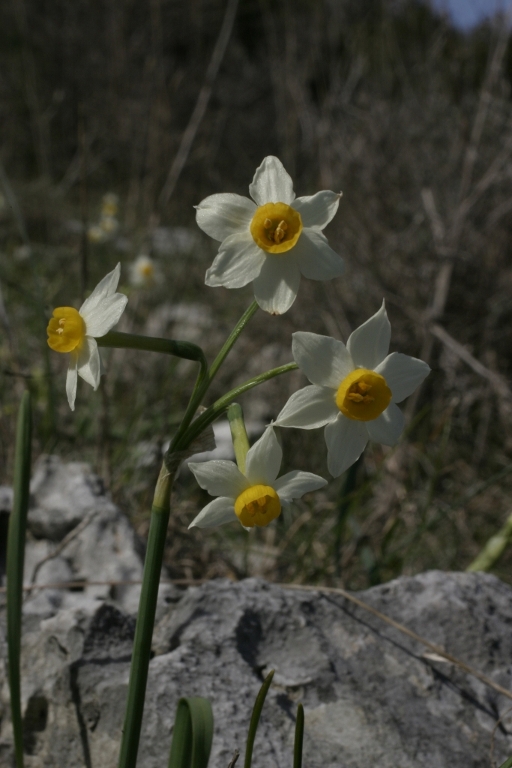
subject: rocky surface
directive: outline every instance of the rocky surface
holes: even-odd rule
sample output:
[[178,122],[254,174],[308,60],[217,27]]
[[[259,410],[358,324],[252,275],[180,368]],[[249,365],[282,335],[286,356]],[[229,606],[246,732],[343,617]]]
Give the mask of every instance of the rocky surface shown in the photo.
[[[243,753],[251,708],[266,671],[276,669],[256,741],[254,768],[281,768],[291,765],[296,703],[303,701],[306,716],[305,767],[318,768],[489,768],[491,745],[497,766],[512,753],[512,702],[452,664],[425,653],[424,647],[338,595],[284,588],[256,579],[235,583],[223,580],[184,590],[164,585],[161,590],[140,753],[140,768],[161,768],[166,765],[177,698],[202,694],[212,701],[216,727],[210,765],[226,768],[236,747]],[[135,593],[90,586],[82,592],[47,590],[27,599],[24,621],[22,674],[27,768],[112,768],[116,766],[134,628]],[[512,589],[489,575],[431,572],[410,578],[403,578],[358,594],[364,600],[512,690]],[[105,572],[133,580],[140,571],[140,560],[135,540],[124,517],[103,494],[84,465],[66,465],[54,461],[46,485],[35,486],[32,530],[42,531],[40,509],[62,509],[48,488],[57,488],[56,473],[65,471],[72,517],[81,498],[82,513],[73,519],[75,532],[97,506],[98,511],[58,556],[39,569],[38,580],[51,565],[55,581],[78,576],[99,581]],[[0,766],[13,766],[6,677],[2,667],[0,686]],[[54,550],[63,543],[44,539],[28,542],[34,567],[34,546]],[[2,629],[0,652],[5,659],[6,648]],[[94,490],[85,495],[84,483]],[[68,478],[74,473],[76,486]]]

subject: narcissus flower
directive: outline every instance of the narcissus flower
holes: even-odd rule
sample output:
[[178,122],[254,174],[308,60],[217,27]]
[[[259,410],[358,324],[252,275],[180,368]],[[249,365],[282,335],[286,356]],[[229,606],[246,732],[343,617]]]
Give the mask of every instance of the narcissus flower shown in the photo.
[[323,190],[312,196],[295,198],[292,180],[278,158],[270,156],[265,158],[257,170],[249,189],[253,200],[236,194],[226,193],[209,196],[198,205],[196,217],[199,227],[211,237],[221,242],[218,254],[206,275],[206,284],[215,287],[238,288],[253,282],[254,296],[261,308],[272,314],[281,314],[287,311],[294,302],[300,284],[301,274],[310,279],[325,280],[340,276],[343,271],[343,260],[330,248],[322,231],[336,214],[341,194]]
[[96,390],[99,386],[101,371],[101,363],[96,339],[105,335],[117,324],[127,303],[127,296],[116,292],[120,276],[120,263],[96,287],[78,310],[71,307],[60,307],[54,310],[47,328],[49,346],[55,351],[70,354],[70,359],[66,383],[66,389],[69,405],[74,411],[78,374]]
[[147,255],[140,254],[130,266],[130,282],[135,287],[146,287],[153,284],[158,276],[158,270],[155,261]]
[[194,474],[200,486],[212,495],[220,497],[211,502],[198,514],[189,527],[210,528],[238,519],[244,527],[265,526],[280,515],[283,506],[311,491],[316,490],[326,485],[327,481],[315,474],[299,471],[292,471],[277,479],[282,459],[282,450],[277,440],[272,426],[268,426],[261,438],[247,452],[245,475],[240,471],[234,462],[225,460],[215,460],[202,463],[189,463],[189,467]]
[[325,426],[325,436],[328,452],[328,469],[333,476],[337,477],[359,458],[369,439],[388,445],[395,445],[404,429],[404,416],[396,404],[410,395],[428,375],[430,368],[424,361],[399,353],[388,354],[391,329],[383,301],[381,309],[350,335],[346,347],[342,342],[329,337],[303,332],[293,333],[292,351],[295,362],[313,384],[295,393],[288,401],[275,421],[276,426],[310,429]]

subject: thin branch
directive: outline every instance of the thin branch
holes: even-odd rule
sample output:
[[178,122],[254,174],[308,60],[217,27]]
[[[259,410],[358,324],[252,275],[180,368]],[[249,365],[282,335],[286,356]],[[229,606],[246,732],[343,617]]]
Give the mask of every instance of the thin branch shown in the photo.
[[34,568],[31,580],[31,584],[35,584],[38,573],[42,565],[58,556],[67,546],[70,543],[90,524],[99,511],[98,509],[94,509],[88,513],[78,525],[70,531],[53,551],[53,552],[45,557],[36,564]]
[[224,56],[231,34],[236,15],[239,0],[228,0],[223,21],[205,77],[204,83],[200,91],[193,113],[183,134],[179,148],[168,174],[167,179],[160,195],[159,203],[162,208],[167,205],[186,162],[192,145],[199,127],[206,111],[212,92],[214,83]]
[[505,399],[512,400],[512,393],[504,377],[486,367],[479,361],[462,345],[453,338],[446,330],[434,322],[429,328],[430,333],[440,340],[442,343],[461,359],[479,375],[489,381],[496,394]]

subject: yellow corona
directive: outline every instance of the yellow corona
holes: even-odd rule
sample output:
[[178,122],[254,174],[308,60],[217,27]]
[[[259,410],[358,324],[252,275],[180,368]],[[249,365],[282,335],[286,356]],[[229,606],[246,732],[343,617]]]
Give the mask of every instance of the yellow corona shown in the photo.
[[362,421],[371,421],[377,418],[390,404],[393,395],[383,376],[373,371],[365,369],[356,369],[343,379],[336,393],[336,404],[344,416],[353,420]]
[[78,311],[71,307],[60,307],[55,309],[47,327],[48,339],[48,344],[53,350],[58,352],[67,353],[80,348],[86,333],[86,328],[84,320]]
[[281,503],[278,494],[272,487],[258,484],[250,487],[241,493],[236,500],[234,505],[235,513],[244,527],[265,526],[280,515],[281,511]]
[[284,203],[268,203],[257,208],[250,225],[251,234],[255,242],[260,248],[269,253],[283,253],[288,251],[296,245],[303,228],[300,214],[290,206]]

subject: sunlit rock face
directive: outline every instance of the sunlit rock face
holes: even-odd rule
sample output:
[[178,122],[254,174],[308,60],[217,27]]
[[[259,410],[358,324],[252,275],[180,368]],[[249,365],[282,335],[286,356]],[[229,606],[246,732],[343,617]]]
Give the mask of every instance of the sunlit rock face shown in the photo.
[[[276,673],[264,709],[255,747],[254,768],[280,768],[291,764],[296,703],[304,703],[306,719],[304,764],[310,768],[360,768],[366,765],[395,768],[488,768],[493,729],[501,716],[502,723],[494,732],[494,760],[498,766],[512,753],[512,717],[510,700],[450,663],[426,652],[424,647],[338,595],[280,588],[256,578],[234,583],[224,579],[186,590],[164,584],[160,590],[139,763],[145,768],[159,768],[166,764],[177,701],[182,696],[205,695],[213,704],[216,727],[210,766],[227,766],[236,748],[243,754],[251,710],[263,676],[272,668]],[[81,591],[49,589],[35,593],[25,601],[22,682],[27,768],[43,766],[109,768],[117,761],[137,605],[135,587],[90,585]],[[401,579],[357,594],[361,599],[487,675],[506,689],[512,689],[512,589],[490,575],[432,572]],[[40,536],[45,525],[41,509],[64,510],[66,495],[76,525],[96,509],[87,526],[54,558],[46,561],[36,574],[38,584],[82,578],[91,581],[138,580],[142,565],[134,535],[122,513],[108,499],[86,465],[53,461],[40,469],[40,478],[33,488],[33,523]],[[0,766],[14,766],[5,664],[0,673]],[[54,539],[30,539],[27,555],[27,581],[38,561],[53,551],[57,535],[51,524],[46,532]],[[0,612],[0,654],[6,659],[4,608]],[[63,480],[59,498],[59,475]]]

